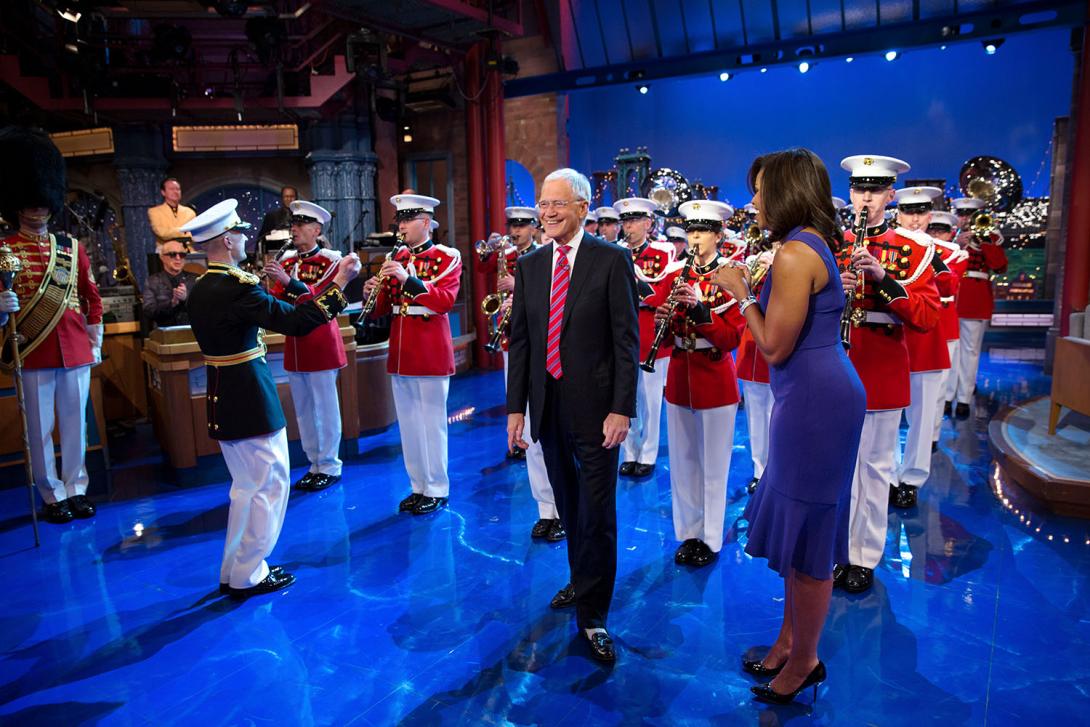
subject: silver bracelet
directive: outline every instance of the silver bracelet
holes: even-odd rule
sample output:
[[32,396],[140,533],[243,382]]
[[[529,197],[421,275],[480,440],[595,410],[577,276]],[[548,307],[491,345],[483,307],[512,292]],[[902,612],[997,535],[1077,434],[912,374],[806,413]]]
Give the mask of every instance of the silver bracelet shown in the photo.
[[739,313],[744,316],[745,312],[750,305],[754,305],[758,302],[754,295],[752,294],[742,300],[739,305]]

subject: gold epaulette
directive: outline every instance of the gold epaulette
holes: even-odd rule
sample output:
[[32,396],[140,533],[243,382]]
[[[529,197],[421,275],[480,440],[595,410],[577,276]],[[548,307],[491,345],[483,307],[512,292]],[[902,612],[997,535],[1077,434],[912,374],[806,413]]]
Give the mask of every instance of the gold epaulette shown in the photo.
[[223,274],[232,276],[244,284],[249,285],[259,285],[260,279],[257,275],[244,271],[237,267],[216,266],[218,267],[210,267],[204,274],[199,277],[203,278],[207,274]]

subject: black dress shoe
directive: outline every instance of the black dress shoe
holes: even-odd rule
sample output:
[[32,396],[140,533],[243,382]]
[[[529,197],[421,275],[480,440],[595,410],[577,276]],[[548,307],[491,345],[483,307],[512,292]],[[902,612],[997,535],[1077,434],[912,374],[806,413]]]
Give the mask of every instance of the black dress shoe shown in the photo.
[[59,524],[64,524],[73,520],[74,515],[67,500],[45,504],[42,511],[43,519],[50,523]]
[[918,487],[902,484],[896,489],[896,493],[892,501],[893,506],[900,509],[911,509],[917,505],[917,499]]
[[547,534],[552,522],[550,519],[541,518],[533,525],[531,532],[531,537],[537,539],[544,538]]
[[795,700],[800,693],[811,686],[814,690],[813,699],[816,700],[818,686],[827,679],[827,672],[824,663],[820,661],[799,687],[791,693],[783,694],[777,692],[771,687],[771,683],[751,687],[751,690],[759,701],[776,704],[788,704]]
[[421,494],[418,499],[412,510],[413,515],[421,515],[430,513],[436,511],[447,503],[448,498],[444,497],[432,497]]
[[313,486],[314,480],[319,474],[308,472],[293,485],[294,489],[305,491],[310,491]]
[[230,589],[230,594],[235,598],[245,599],[250,597],[274,592],[292,585],[296,581],[296,577],[292,574],[281,571],[275,574],[270,570],[269,575],[259,583],[252,587],[239,589],[234,588]]
[[950,417],[952,413],[952,402],[946,401],[944,407],[944,411],[943,413],[945,417]]
[[931,444],[931,452],[934,453],[938,451],[939,446],[939,442],[934,440]]
[[612,640],[606,632],[594,631],[587,637],[590,645],[592,657],[596,660],[604,662],[611,663],[616,661],[616,653]]
[[682,565],[689,564],[696,545],[699,541],[695,539],[688,539],[681,544],[675,552],[674,560],[676,564]]
[[548,531],[545,537],[548,542],[558,542],[566,539],[566,531],[560,519],[552,520]]
[[845,577],[843,587],[847,592],[855,594],[864,592],[871,588],[873,584],[873,569],[860,566],[850,566]]
[[760,480],[761,479],[757,477],[755,477],[747,484],[746,488],[747,494],[751,495],[755,492],[758,487]]
[[887,501],[889,505],[893,505],[898,497],[898,492],[899,490],[898,485],[891,483],[889,485],[888,499]]
[[[232,590],[228,583],[219,583],[219,593],[226,595],[230,594]],[[269,571],[270,575],[279,575],[283,573],[283,566],[276,565],[278,566],[270,566]]]
[[634,477],[646,477],[650,475],[654,472],[655,466],[654,464],[637,463],[632,473]]
[[696,541],[693,551],[689,559],[689,565],[696,567],[703,567],[708,565],[718,558],[718,554],[712,551],[708,545],[701,541]]
[[621,464],[619,468],[619,474],[625,476],[631,476],[634,474],[637,463],[633,461],[629,461]]
[[848,571],[851,567],[850,565],[844,565],[836,564],[833,569],[832,574],[834,588],[843,588],[845,579]]
[[572,606],[575,602],[575,594],[574,587],[570,582],[557,592],[557,593],[550,602],[551,609],[562,609]]
[[752,660],[743,658],[742,665],[745,672],[755,676],[771,679],[780,673],[786,661],[786,658],[783,663],[776,667],[765,667],[762,660]]
[[310,491],[318,491],[323,490],[335,484],[341,480],[341,475],[319,474],[321,473],[315,475],[310,486]]
[[956,406],[955,413],[957,418],[962,419],[968,418],[970,414],[970,405],[962,403],[958,403]]
[[408,512],[413,510],[422,495],[417,493],[413,493],[402,500],[399,504],[399,512]]
[[72,513],[75,518],[86,519],[93,517],[96,512],[96,508],[86,495],[78,495],[66,500]]

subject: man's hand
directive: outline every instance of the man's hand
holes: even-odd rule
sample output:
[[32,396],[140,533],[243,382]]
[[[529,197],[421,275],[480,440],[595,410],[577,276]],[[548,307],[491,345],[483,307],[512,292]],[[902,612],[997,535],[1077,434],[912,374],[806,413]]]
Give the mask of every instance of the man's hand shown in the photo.
[[17,295],[12,291],[4,291],[0,293],[0,313],[8,314],[18,312],[20,309],[19,301]]
[[172,290],[172,306],[177,306],[187,299],[188,291],[184,283],[181,283]]
[[509,274],[499,278],[497,285],[497,291],[502,292],[513,292],[515,284],[513,275]]
[[857,269],[867,274],[868,277],[879,283],[886,275],[886,270],[868,250],[861,249],[852,254],[852,266]]
[[337,272],[334,278],[334,284],[343,289],[346,285],[357,277],[363,265],[355,252],[341,258],[337,265]]
[[842,272],[840,276],[843,288],[846,294],[853,294],[858,284],[858,278],[856,274],[850,270]]
[[603,447],[607,449],[611,449],[621,444],[627,436],[629,431],[630,419],[626,416],[614,413],[609,413],[605,419],[603,425],[603,432],[604,438]]
[[399,262],[394,260],[389,260],[384,262],[379,272],[379,274],[394,278],[400,283],[404,283],[408,276],[408,272],[404,266]]
[[274,261],[270,261],[265,264],[263,270],[267,277],[276,281],[282,285],[286,285],[290,281],[290,277],[280,264]]
[[525,450],[529,448],[529,443],[524,440],[523,436],[524,432],[525,420],[524,414],[520,413],[512,413],[508,415],[507,431],[508,437],[508,451],[514,452],[515,447]]
[[363,292],[365,297],[371,295],[373,291],[379,284],[378,275],[368,278],[363,285]]
[[504,299],[500,306],[498,313],[501,317],[507,313],[511,309],[513,305],[513,298],[509,296]]
[[687,307],[696,305],[701,302],[700,297],[694,286],[687,284],[681,284],[675,288],[670,297]]

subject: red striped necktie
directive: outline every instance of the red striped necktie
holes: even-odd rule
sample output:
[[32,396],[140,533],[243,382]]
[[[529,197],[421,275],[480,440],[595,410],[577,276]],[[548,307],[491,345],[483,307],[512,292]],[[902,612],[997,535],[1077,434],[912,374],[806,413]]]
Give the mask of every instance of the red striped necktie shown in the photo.
[[557,249],[558,255],[553,275],[547,338],[547,348],[546,369],[553,378],[558,380],[562,378],[563,374],[560,358],[559,345],[564,309],[570,278],[570,270],[567,255],[571,248],[571,245],[560,245]]

